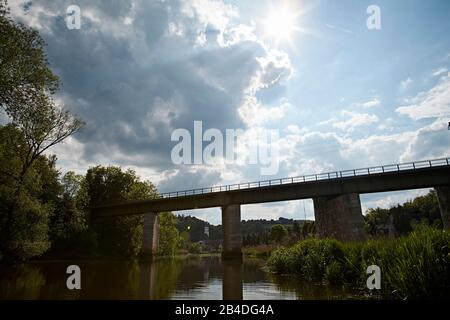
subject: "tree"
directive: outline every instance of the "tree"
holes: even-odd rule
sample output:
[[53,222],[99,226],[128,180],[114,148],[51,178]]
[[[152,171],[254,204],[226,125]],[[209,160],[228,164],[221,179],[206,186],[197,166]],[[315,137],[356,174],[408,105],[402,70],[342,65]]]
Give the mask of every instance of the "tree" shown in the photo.
[[[10,130],[6,131],[4,148],[9,149],[6,153],[12,153],[15,160],[12,167],[4,167],[1,174],[7,176],[10,195],[7,207],[3,208],[2,233],[0,239],[4,258],[13,260],[21,254],[16,250],[19,246],[15,245],[15,225],[24,208],[22,201],[26,201],[28,192],[26,180],[33,179],[33,166],[36,161],[44,159],[43,155],[45,151],[68,137],[82,128],[83,122],[61,107],[56,105],[52,97],[58,88],[58,78],[49,67],[44,48],[45,43],[37,32],[9,18],[6,1],[0,0],[0,108],[7,114],[11,126],[18,131]],[[34,209],[40,204],[34,203]],[[17,132],[20,131],[20,139]]]
[[375,209],[372,208],[367,211],[367,213],[364,218],[365,228],[368,233],[374,237],[377,233],[378,227],[382,226],[388,223],[390,213],[388,209],[375,208]]
[[296,221],[294,221],[292,229],[294,234],[297,236],[295,237],[299,237],[301,233],[301,228],[300,224]]
[[60,197],[58,198],[55,210],[50,219],[50,234],[53,244],[61,244],[57,242],[65,242],[65,240],[71,240],[87,228],[86,205],[86,196],[85,188],[81,188],[84,182],[84,176],[74,174],[76,173],[70,171],[63,176],[61,185],[62,193]]
[[[38,256],[45,252],[50,246],[48,235],[48,221],[53,212],[60,188],[58,178],[59,174],[55,168],[56,157],[39,156],[30,168],[22,181],[21,191],[18,197],[14,195],[18,182],[15,178],[21,169],[21,162],[20,155],[25,149],[25,140],[21,131],[10,125],[0,127],[0,232],[2,239],[0,250],[0,259],[4,262],[12,262]],[[15,201],[15,208],[14,215],[10,215],[10,209]]]
[[175,215],[169,212],[164,212],[158,215],[159,227],[159,240],[158,255],[172,255],[176,254],[177,250],[180,246],[181,242],[181,238],[179,232],[177,228],[177,223]]
[[315,221],[305,221],[302,226],[302,234],[304,239],[310,236],[310,235],[314,235],[315,231]]
[[59,87],[59,78],[50,70],[44,48],[45,44],[38,32],[12,20],[7,15],[8,11],[6,1],[0,0],[0,7],[0,97],[0,106],[6,113],[10,120],[12,125],[22,131],[25,139],[25,150],[21,155],[22,169],[16,178],[21,182],[29,168],[36,159],[48,149],[81,129],[85,123],[60,106],[56,105],[52,97]]
[[6,0],[0,0],[0,106],[5,109],[6,113],[12,117],[21,112],[24,106],[37,105],[41,104],[41,99],[48,94],[52,94],[56,92],[59,86],[59,81],[57,76],[55,76],[49,67],[46,55],[44,50],[45,44],[38,32],[27,27],[20,23],[14,22],[9,16],[9,12]]
[[285,227],[281,225],[275,225],[271,227],[270,232],[270,239],[276,243],[281,243],[284,238],[288,235],[288,233]]
[[[136,174],[133,170],[122,171],[121,167],[106,167],[99,166],[89,169],[85,177],[86,183],[88,202],[88,207],[93,207],[110,203],[115,203],[127,200],[136,200],[149,199],[157,197],[156,188],[149,182],[141,182]],[[100,254],[108,256],[131,257],[136,257],[140,252],[142,244],[143,234],[143,215],[133,216],[115,217],[100,219],[92,221],[92,228],[98,235],[98,249]]]

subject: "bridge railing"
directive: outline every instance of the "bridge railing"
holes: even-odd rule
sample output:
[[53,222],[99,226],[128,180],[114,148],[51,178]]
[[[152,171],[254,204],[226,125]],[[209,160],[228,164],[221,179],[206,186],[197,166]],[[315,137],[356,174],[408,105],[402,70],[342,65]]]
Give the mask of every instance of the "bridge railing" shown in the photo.
[[161,197],[166,198],[180,197],[194,195],[205,194],[217,192],[255,188],[269,186],[281,185],[316,181],[337,179],[349,177],[364,176],[369,175],[403,171],[445,166],[450,166],[450,158],[440,158],[442,159],[426,160],[420,161],[386,165],[348,170],[328,172],[291,177],[242,183],[193,189],[173,192],[161,193]]

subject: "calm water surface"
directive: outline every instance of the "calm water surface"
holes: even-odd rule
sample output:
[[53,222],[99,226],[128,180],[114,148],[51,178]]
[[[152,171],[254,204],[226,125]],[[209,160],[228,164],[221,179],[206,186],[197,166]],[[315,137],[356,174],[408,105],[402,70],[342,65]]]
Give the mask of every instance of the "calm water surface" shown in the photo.
[[[34,262],[12,268],[0,268],[0,299],[187,299],[191,300],[200,299],[350,299],[358,297],[358,292],[328,286],[303,283],[292,278],[274,276],[264,271],[264,261],[256,259],[246,259],[242,262],[230,261],[222,261],[220,257],[191,257],[168,259],[159,259],[153,262],[93,261],[56,261]],[[66,286],[66,267],[74,263],[81,267],[81,290],[68,290]]]

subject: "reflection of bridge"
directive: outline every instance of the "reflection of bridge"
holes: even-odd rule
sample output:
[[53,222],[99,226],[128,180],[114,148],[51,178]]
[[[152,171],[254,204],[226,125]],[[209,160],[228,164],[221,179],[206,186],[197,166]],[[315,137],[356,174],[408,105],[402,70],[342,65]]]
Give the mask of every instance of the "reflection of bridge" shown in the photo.
[[434,187],[437,192],[444,228],[450,229],[450,158],[440,159],[333,172],[303,176],[230,185],[166,193],[157,199],[138,201],[132,201],[93,208],[92,213],[94,218],[140,214],[144,214],[144,240],[143,249],[145,253],[152,254],[156,252],[158,243],[158,235],[157,212],[216,207],[222,207],[223,243],[223,257],[241,256],[240,205],[312,198],[314,202],[315,221],[318,234],[322,237],[332,236],[345,241],[364,238],[362,213],[358,194]]
[[[183,269],[171,273],[170,270],[163,270],[162,266],[156,261],[152,259],[140,263],[139,272],[139,299],[145,299],[155,300],[172,298],[172,296],[177,287],[171,287],[170,284],[182,283],[186,291],[193,291],[197,288],[203,286],[208,282],[210,278],[222,279],[222,299],[227,300],[243,300],[243,288],[244,266],[241,260],[235,259],[231,259],[222,261],[217,265],[203,265],[197,269],[193,269],[189,268],[183,271]],[[216,297],[212,296],[207,299]]]

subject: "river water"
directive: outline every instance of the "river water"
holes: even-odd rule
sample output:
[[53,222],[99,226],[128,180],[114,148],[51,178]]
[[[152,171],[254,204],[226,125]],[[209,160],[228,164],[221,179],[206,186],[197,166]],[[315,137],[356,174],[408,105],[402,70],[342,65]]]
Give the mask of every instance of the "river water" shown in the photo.
[[[9,268],[0,268],[0,299],[186,299],[190,300],[203,299],[347,299],[358,298],[358,293],[335,287],[305,283],[293,278],[275,276],[264,271],[264,260],[246,258],[242,261],[222,261],[219,256],[196,257],[161,259],[151,262],[103,261],[39,261]],[[81,290],[68,290],[66,284],[67,277],[66,270],[68,265],[78,265],[81,270]]]

